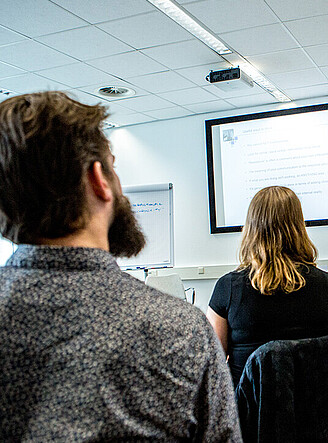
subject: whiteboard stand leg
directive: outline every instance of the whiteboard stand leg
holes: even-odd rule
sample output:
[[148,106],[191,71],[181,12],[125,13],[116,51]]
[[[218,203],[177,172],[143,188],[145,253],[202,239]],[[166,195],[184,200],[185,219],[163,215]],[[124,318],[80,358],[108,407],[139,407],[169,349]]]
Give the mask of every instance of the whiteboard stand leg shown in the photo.
[[149,270],[145,268],[144,269],[144,275],[145,281],[148,275]]

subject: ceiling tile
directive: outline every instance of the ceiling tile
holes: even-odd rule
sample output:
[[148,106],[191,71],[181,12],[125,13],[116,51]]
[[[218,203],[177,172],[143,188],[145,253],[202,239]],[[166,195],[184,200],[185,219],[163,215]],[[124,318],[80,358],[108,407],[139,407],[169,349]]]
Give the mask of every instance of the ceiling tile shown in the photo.
[[318,45],[328,43],[328,15],[324,15],[320,16],[314,17],[287,22],[285,24],[290,31],[301,45],[305,46]]
[[280,88],[284,89],[291,88],[311,86],[318,84],[326,83],[327,81],[326,77],[317,69],[306,69],[308,70],[290,72],[277,74],[271,74],[267,76],[270,80]]
[[0,46],[2,46],[20,41],[25,40],[26,40],[26,37],[18,33],[12,31],[1,26],[0,27]]
[[177,73],[189,80],[200,86],[206,86],[210,84],[205,78],[211,70],[216,71],[223,69],[231,68],[231,64],[223,60],[222,62],[203,65],[186,68],[181,68],[183,69],[176,70]]
[[166,68],[150,58],[139,52],[135,51],[127,53],[101,58],[88,61],[89,64],[121,78],[125,78],[162,71]]
[[100,103],[108,107],[109,103],[109,102],[105,100],[100,99],[100,98],[93,95],[85,92],[78,89],[72,89],[65,91],[70,97],[83,103],[89,105],[95,105]]
[[302,49],[294,49],[290,50],[282,51],[272,53],[248,57],[248,61],[261,72],[265,74],[278,73],[299,70],[303,70],[309,68],[313,68],[317,67],[314,64],[304,52]]
[[86,25],[86,22],[68,12],[49,1],[39,0],[1,0],[1,9],[0,24],[30,37],[33,37]]
[[282,21],[293,20],[307,17],[311,17],[320,15],[324,14],[328,14],[328,4],[327,0],[317,0],[313,1],[305,0],[266,0],[266,2],[273,10]]
[[52,1],[91,23],[95,23],[104,22],[110,20],[114,20],[146,12],[153,11],[154,7],[145,0],[110,0],[110,4],[108,0],[98,0],[91,3],[90,0],[54,0]]
[[[155,11],[150,13],[108,22],[97,26],[120,40],[121,40],[138,49],[185,40],[192,39],[192,35],[186,31],[172,20],[162,13],[161,13]],[[148,26],[144,26],[146,22]]]
[[207,0],[207,1],[183,6],[209,28],[214,32],[219,33],[226,32],[270,24],[276,23],[279,21],[263,0],[253,0],[249,1],[241,0]]
[[295,100],[309,98],[322,97],[327,96],[328,98],[328,83],[320,85],[299,88],[295,88],[287,89],[285,91],[288,95],[290,97]]
[[78,89],[72,89],[64,92],[68,93],[73,98],[86,104],[91,105],[95,105],[100,103],[105,106],[106,106],[110,115],[108,119],[110,120],[113,115],[120,114],[128,115],[136,112],[123,107],[116,103],[102,99],[98,96],[93,95],[85,92]]
[[22,70],[7,64],[3,63],[0,62],[0,78],[2,78],[19,75],[19,74],[23,74],[25,71]]
[[88,85],[92,85],[97,83],[105,85],[108,84],[112,84],[115,80],[115,78],[91,66],[87,65],[83,63],[74,63],[74,64],[62,66],[60,67],[39,71],[38,74],[44,77],[60,82],[69,86],[73,88],[79,88]]
[[215,100],[215,96],[200,87],[196,87],[194,88],[190,88],[182,90],[164,93],[159,95],[163,98],[172,102],[179,105],[185,105],[195,103],[199,103],[204,101],[208,101]]
[[298,45],[281,24],[272,24],[274,25],[261,26],[244,30],[237,31],[229,33],[221,34],[220,35],[229,46],[244,56],[248,56],[273,52],[281,50],[296,48]]
[[200,2],[204,2],[207,0],[176,0],[176,2],[182,5],[193,3]]
[[249,107],[254,106],[276,103],[277,101],[274,97],[267,93],[266,94],[256,95],[257,96],[238,97],[229,99],[229,102],[233,105],[239,108]]
[[231,66],[238,66],[240,63],[240,55],[239,57],[238,52],[231,52],[233,53],[226,54],[224,55],[224,59],[228,62],[229,62]]
[[177,106],[175,107],[174,107],[158,110],[147,112],[147,114],[155,118],[160,119],[166,119],[183,117],[189,115],[193,115],[194,113],[193,112],[183,108]]
[[44,69],[67,64],[74,62],[75,60],[69,57],[39,43],[28,39],[27,41],[21,42],[6,46],[0,47],[0,60],[26,70],[33,71]]
[[8,99],[9,98],[15,96],[11,94],[9,97],[3,94],[0,94],[0,103]]
[[151,57],[155,60],[172,69],[194,66],[209,63],[213,63],[223,60],[220,56],[216,54],[204,44],[197,40],[193,40],[191,41],[183,42],[150,48],[142,51],[145,54]]
[[141,97],[131,98],[124,100],[124,106],[138,112],[144,112],[148,111],[161,109],[171,107],[172,103],[154,95],[149,95]]
[[37,38],[37,40],[53,48],[80,60],[85,60],[112,55],[133,50],[131,47],[93,26],[89,26],[72,30],[66,31]]
[[192,104],[187,106],[190,110],[196,113],[202,113],[219,111],[231,109],[234,107],[232,105],[223,100],[214,100],[216,101],[205,102],[196,104]]
[[[220,57],[160,12],[146,0],[41,0],[2,0],[0,22],[0,86],[19,93],[48,89],[73,90],[80,101],[91,104],[99,102],[107,105],[115,118],[126,119],[124,124],[134,124],[166,118],[175,118],[196,113],[217,112],[234,107],[255,106],[276,101],[258,87],[224,91],[214,84],[210,84],[204,79],[210,70],[221,70],[240,63],[236,53],[226,56],[227,61]],[[303,0],[178,0],[180,4],[208,26],[280,88],[295,100],[327,95],[328,79],[328,0],[307,1]],[[105,98],[97,92],[100,87],[113,85],[131,88],[137,92],[133,97]],[[301,44],[307,45],[303,50]]]
[[24,74],[14,77],[5,78],[0,81],[2,87],[13,91],[19,93],[29,93],[48,90],[63,90],[67,89],[67,86],[39,76],[31,73]]
[[133,113],[135,114],[125,115],[118,115],[120,114],[114,115],[111,119],[110,117],[110,121],[121,126],[138,124],[143,123],[145,123],[156,120],[156,118],[149,115],[147,115],[140,113]]
[[240,89],[238,88],[235,89],[233,88],[226,90],[222,90],[220,87],[219,82],[218,84],[212,83],[214,84],[210,84],[207,86],[203,87],[203,89],[220,98],[224,99],[228,99],[232,97],[238,97],[256,95],[263,94],[263,89],[258,86],[255,82],[253,87],[245,87],[241,86]]
[[135,116],[136,112],[130,109],[125,108],[116,102],[114,103],[110,101],[104,100],[97,96],[90,94],[84,92],[77,89],[73,89],[65,92],[69,94],[72,98],[86,104],[91,105],[101,104],[106,107],[109,114],[107,120],[112,121],[116,118],[120,118],[120,120],[126,116],[134,114]]
[[182,89],[190,87],[195,86],[192,82],[171,71],[163,72],[136,77],[129,79],[132,83],[148,91],[153,93],[166,92],[174,90]]
[[328,44],[324,44],[326,45],[320,45],[308,47],[305,48],[305,50],[310,56],[318,66],[324,66],[328,65]]
[[126,108],[116,101],[117,102],[114,102],[110,101],[112,102],[107,102],[106,104],[108,107],[110,115],[109,118],[110,121],[112,117],[118,115],[129,115],[137,113],[133,110]]

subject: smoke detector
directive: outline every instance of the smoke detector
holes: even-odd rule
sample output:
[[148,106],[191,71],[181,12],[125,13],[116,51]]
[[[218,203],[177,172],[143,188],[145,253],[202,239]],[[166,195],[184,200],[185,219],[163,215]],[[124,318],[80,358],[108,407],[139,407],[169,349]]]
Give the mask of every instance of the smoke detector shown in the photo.
[[0,97],[4,98],[2,99],[8,98],[16,94],[18,94],[10,90],[4,89],[0,87]]
[[118,125],[112,122],[108,121],[104,121],[103,124],[103,130],[107,130],[112,129],[116,127],[118,127]]
[[98,95],[106,97],[108,99],[117,99],[129,97],[135,95],[136,93],[133,89],[122,86],[107,86],[99,88],[95,91]]

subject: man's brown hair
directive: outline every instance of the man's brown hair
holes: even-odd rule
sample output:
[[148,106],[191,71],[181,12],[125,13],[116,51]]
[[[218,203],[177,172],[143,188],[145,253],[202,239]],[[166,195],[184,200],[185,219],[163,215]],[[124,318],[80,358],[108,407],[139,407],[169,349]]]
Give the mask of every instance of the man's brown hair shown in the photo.
[[17,243],[37,243],[39,238],[56,238],[68,235],[85,226],[86,212],[84,191],[85,185],[84,181],[85,173],[96,160],[101,162],[105,173],[109,174],[106,161],[109,153],[108,142],[101,129],[101,124],[107,116],[105,108],[100,105],[90,106],[77,102],[61,92],[53,91],[16,96],[0,103],[0,231],[3,236]]

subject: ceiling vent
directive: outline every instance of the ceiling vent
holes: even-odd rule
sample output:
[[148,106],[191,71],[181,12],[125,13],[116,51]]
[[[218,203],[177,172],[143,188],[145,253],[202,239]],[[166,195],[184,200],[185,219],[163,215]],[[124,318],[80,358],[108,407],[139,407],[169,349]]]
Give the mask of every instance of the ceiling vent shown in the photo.
[[96,90],[96,93],[107,98],[112,99],[117,99],[129,97],[135,95],[136,92],[132,89],[121,86],[105,86],[107,87],[102,87]]

